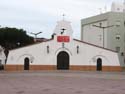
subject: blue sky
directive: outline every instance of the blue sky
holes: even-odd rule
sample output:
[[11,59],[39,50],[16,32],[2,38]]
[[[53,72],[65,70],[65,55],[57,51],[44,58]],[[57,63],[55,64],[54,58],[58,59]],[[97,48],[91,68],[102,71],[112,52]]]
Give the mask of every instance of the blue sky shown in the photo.
[[37,32],[41,31],[44,32],[37,37],[41,37],[50,38],[53,31],[55,27],[57,21],[62,20],[62,15],[64,12],[65,16],[66,14],[65,19],[71,22],[74,33],[74,38],[80,39],[80,21],[81,19],[95,15],[97,15],[100,13],[100,9],[101,7],[103,12],[106,5],[107,9],[107,11],[110,11],[111,3],[114,1],[119,1],[123,2],[125,0],[0,0],[0,24],[2,27],[6,27],[6,26],[10,27],[14,27],[21,28],[27,31],[28,34],[31,34],[28,32]]

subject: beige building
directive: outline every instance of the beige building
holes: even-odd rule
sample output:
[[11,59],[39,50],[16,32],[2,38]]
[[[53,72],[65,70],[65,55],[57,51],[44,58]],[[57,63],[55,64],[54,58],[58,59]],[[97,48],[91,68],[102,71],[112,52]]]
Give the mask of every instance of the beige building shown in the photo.
[[119,54],[120,63],[122,67],[125,67],[125,61],[124,63],[125,53],[125,16],[124,7],[119,4],[120,5],[116,5],[116,3],[113,3],[112,6],[112,11],[110,12],[105,13],[91,17],[84,19],[81,20],[81,40],[87,42],[97,45],[101,47],[107,48],[118,52]]

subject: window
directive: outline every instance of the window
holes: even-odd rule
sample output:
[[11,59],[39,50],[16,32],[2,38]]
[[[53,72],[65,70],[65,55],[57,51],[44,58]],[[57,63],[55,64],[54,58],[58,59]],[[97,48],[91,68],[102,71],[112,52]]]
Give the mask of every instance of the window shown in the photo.
[[120,52],[120,47],[116,47],[116,51],[119,52]]
[[119,35],[121,34],[116,34],[116,40],[119,40],[121,36]]
[[125,9],[123,9],[123,12],[125,12]]
[[118,12],[120,9],[121,8],[117,8]]
[[99,37],[100,42],[102,39],[102,35],[98,35]]
[[118,27],[121,25],[121,21],[119,20],[117,20],[115,24],[116,24],[117,28]]
[[124,56],[124,54],[125,53],[121,52],[121,56]]
[[99,26],[102,26],[102,23],[100,21]]

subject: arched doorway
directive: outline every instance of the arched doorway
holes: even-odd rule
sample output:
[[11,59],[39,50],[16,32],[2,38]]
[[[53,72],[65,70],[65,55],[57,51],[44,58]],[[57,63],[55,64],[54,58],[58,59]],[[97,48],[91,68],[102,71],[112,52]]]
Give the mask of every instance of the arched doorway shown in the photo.
[[61,51],[57,56],[57,69],[60,70],[68,70],[69,68],[69,54],[67,52],[63,51]]
[[99,58],[97,60],[97,71],[102,71],[102,60],[103,59]]
[[24,60],[24,70],[29,70],[29,58],[26,57]]

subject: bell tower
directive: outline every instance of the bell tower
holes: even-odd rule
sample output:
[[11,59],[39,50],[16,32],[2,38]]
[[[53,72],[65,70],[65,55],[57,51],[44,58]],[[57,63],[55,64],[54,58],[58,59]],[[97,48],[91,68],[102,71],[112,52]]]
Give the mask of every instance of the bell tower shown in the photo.
[[54,39],[58,40],[56,41],[59,42],[70,42],[72,39],[73,29],[72,31],[71,23],[70,22],[65,20],[63,16],[63,20],[57,22],[57,24],[54,30],[54,34],[53,32],[54,36]]

